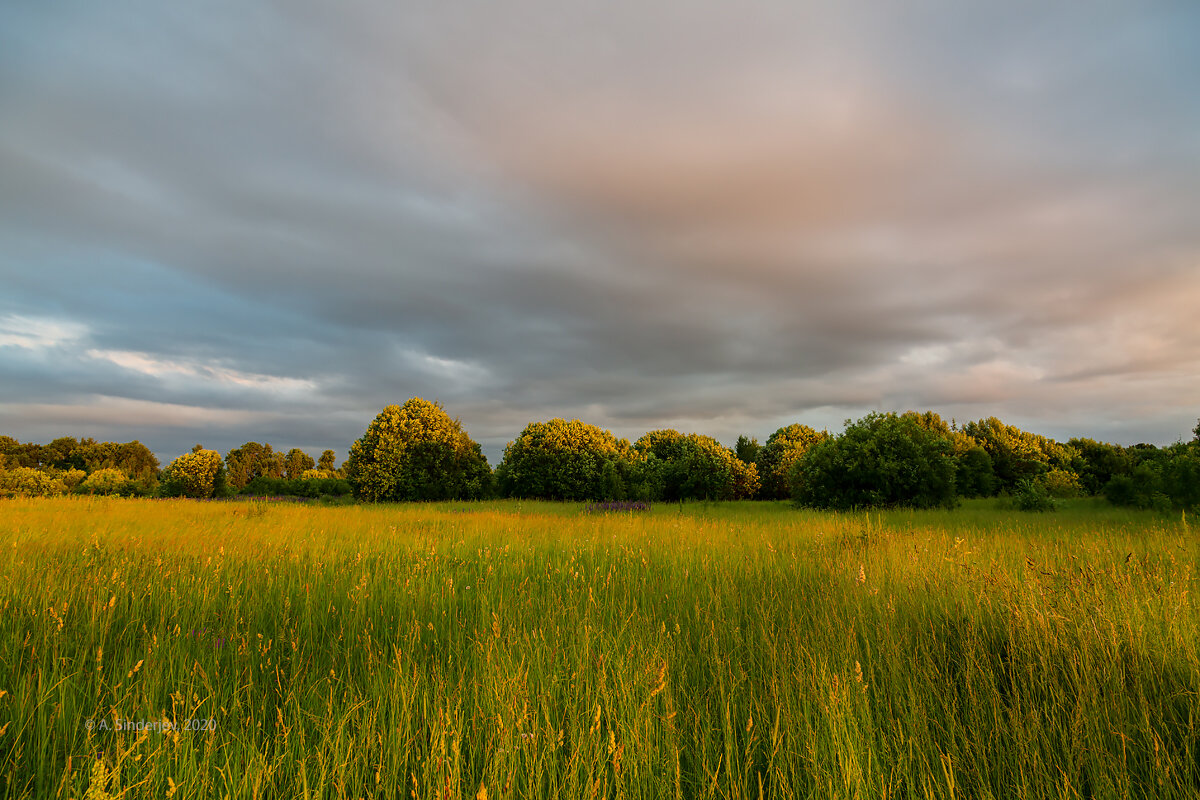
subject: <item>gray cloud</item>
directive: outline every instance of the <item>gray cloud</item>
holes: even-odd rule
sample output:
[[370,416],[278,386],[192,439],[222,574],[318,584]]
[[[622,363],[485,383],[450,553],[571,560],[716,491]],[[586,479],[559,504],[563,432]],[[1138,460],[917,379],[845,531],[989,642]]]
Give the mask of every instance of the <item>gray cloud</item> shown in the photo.
[[1200,13],[1188,3],[1105,4],[1082,11],[1025,3],[887,3],[605,4],[592,8],[530,0],[496,8],[369,4],[351,11],[316,5],[229,4],[221,14],[140,3],[65,3],[10,12],[0,45],[0,427],[25,440],[68,434],[142,439],[168,459],[198,440],[225,450],[249,439],[344,452],[382,405],[416,395],[441,399],[495,458],[528,420],[575,415],[631,437],[664,424],[732,439],[794,421],[833,428],[869,409],[931,408],[962,419],[994,414],[1047,434],[1168,443],[1192,428],[1200,395],[1200,219],[1200,106],[1189,78],[1200,72]]

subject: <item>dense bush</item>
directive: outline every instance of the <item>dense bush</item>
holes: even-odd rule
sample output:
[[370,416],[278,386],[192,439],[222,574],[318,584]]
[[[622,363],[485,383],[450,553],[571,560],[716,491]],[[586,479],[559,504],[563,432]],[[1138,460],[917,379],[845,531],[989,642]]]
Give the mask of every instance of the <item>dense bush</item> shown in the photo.
[[933,507],[952,507],[956,502],[953,446],[949,440],[923,427],[915,420],[896,415],[872,413],[854,423],[848,422],[842,435],[814,444],[794,466],[791,475],[793,498],[802,505],[820,508],[845,509],[880,506]]
[[225,461],[230,485],[236,490],[240,490],[257,477],[283,478],[287,469],[284,455],[275,451],[269,443],[260,443],[251,441],[226,453]]
[[171,463],[164,472],[160,485],[160,495],[167,497],[207,498],[225,496],[230,494],[223,462],[219,453],[212,450],[199,449],[198,445],[193,451],[181,456]]
[[344,471],[357,496],[368,501],[386,501],[476,499],[489,496],[492,486],[492,473],[479,445],[470,438],[459,421],[449,417],[440,405],[413,397],[402,406],[391,405],[382,410],[359,440],[352,445]]
[[347,480],[335,477],[301,478],[296,479],[257,477],[249,482],[238,494],[245,496],[272,497],[304,497],[308,498],[341,497],[352,495],[353,488]]
[[790,474],[793,467],[809,447],[828,438],[828,434],[801,424],[792,424],[778,429],[770,435],[758,453],[756,463],[757,471],[761,484],[759,496],[765,499],[784,499],[790,496],[791,492]]
[[92,473],[79,484],[79,491],[88,494],[111,495],[133,493],[129,488],[130,481],[123,471],[112,468],[104,468]]
[[515,440],[507,446],[496,474],[501,493],[505,496],[559,500],[596,501],[631,499],[654,499],[638,496],[644,487],[657,476],[646,473],[646,464],[630,446],[627,440],[618,439],[610,432],[577,420],[552,419],[548,421],[530,423]]
[[1171,508],[1182,509],[1200,509],[1200,445],[1194,444],[1178,444],[1162,449],[1144,447],[1134,448],[1136,460],[1141,461],[1129,473],[1114,476],[1103,490],[1108,500],[1116,505],[1164,510]]
[[1022,479],[1035,478],[1055,468],[1069,469],[1075,451],[1046,437],[1024,431],[1014,426],[1006,424],[994,417],[963,424],[962,432],[972,439],[987,452],[991,459],[997,483],[997,491],[1013,492]]
[[62,480],[43,471],[27,467],[18,467],[0,472],[0,497],[39,497],[60,495],[66,493],[66,487]]
[[694,499],[720,500],[750,498],[754,495],[759,486],[756,465],[743,463],[733,452],[710,437],[694,434],[686,434],[670,429],[648,432],[634,444],[634,448],[657,473],[658,479],[654,485],[660,499],[675,501]]
[[1045,480],[1025,478],[1018,483],[1012,496],[1013,506],[1019,510],[1035,512],[1047,512],[1056,510],[1056,504]]

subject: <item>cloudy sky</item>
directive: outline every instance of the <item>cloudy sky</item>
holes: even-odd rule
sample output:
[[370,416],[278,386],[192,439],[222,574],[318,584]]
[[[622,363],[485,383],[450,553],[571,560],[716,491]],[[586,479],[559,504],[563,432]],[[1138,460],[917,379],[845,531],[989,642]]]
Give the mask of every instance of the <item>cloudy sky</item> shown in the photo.
[[146,442],[165,462],[198,441],[223,451],[248,440],[344,453],[382,406],[416,396],[440,400],[496,461],[504,445],[532,420],[575,416],[631,438],[667,425],[732,441],[796,421],[840,431],[843,420],[873,410],[932,409],[961,421],[992,415],[1050,436],[1164,444],[1188,435],[1200,414],[1200,10],[1197,2],[772,2],[518,0],[502,3],[67,2],[6,4],[0,23],[0,432],[33,442],[68,435]]

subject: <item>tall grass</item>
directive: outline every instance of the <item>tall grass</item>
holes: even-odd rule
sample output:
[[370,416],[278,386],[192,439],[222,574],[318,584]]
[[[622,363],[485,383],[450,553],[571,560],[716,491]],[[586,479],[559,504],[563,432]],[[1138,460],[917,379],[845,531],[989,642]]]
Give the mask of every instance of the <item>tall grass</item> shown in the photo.
[[[1192,598],[1200,540],[1183,519],[1112,510],[1080,501],[1053,515],[1027,515],[976,502],[955,511],[823,515],[778,504],[657,505],[648,513],[586,514],[582,505],[521,503],[322,507],[94,499],[9,500],[0,504],[0,785],[5,797],[207,797],[919,798],[1195,797],[1200,794],[1200,622]],[[215,731],[115,731],[115,721],[213,720]]]

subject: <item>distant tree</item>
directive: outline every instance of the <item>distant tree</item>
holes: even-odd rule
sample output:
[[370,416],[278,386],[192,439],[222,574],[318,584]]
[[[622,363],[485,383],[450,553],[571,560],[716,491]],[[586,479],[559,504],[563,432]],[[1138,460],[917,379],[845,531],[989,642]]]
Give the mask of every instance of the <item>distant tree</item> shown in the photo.
[[1115,475],[1127,474],[1132,470],[1133,462],[1124,449],[1116,445],[1100,442],[1087,438],[1073,438],[1066,443],[1077,453],[1072,465],[1073,470],[1078,476],[1080,484],[1085,492],[1090,495],[1098,495]]
[[72,468],[64,471],[57,472],[56,476],[62,481],[65,487],[68,492],[74,491],[89,475],[84,470]]
[[83,480],[79,487],[80,491],[88,494],[111,495],[123,493],[130,481],[127,475],[119,469],[113,468],[100,468]]
[[27,497],[56,496],[66,492],[66,486],[62,480],[44,471],[28,467],[19,466],[0,472],[0,497],[22,496]]
[[317,463],[317,468],[330,472],[336,472],[336,452],[331,449],[325,449],[322,453]]
[[757,468],[762,484],[758,495],[765,499],[783,499],[791,496],[790,473],[793,467],[809,447],[828,438],[828,434],[801,424],[792,424],[780,428],[770,435],[758,455]]
[[1025,478],[1035,478],[1054,468],[1070,469],[1071,462],[1076,453],[1051,439],[1024,431],[1014,426],[1008,425],[993,417],[975,422],[967,422],[961,430],[987,451],[992,460],[994,470],[1001,491],[1014,492],[1019,481]]
[[289,450],[284,459],[285,465],[285,475],[289,480],[299,479],[304,472],[315,468],[316,463],[311,456],[298,448],[294,448]]
[[227,492],[226,472],[220,454],[212,450],[206,450],[201,447],[192,450],[176,459],[164,471],[160,487],[163,496],[174,497],[208,498],[221,495]]
[[352,445],[344,471],[359,498],[371,501],[469,499],[484,497],[490,492],[492,474],[479,445],[470,438],[458,420],[450,418],[440,405],[413,397],[402,406],[390,405],[383,409],[359,440]]
[[634,450],[657,465],[661,479],[662,499],[673,501],[688,499],[726,500],[751,497],[758,488],[758,478],[756,466],[738,459],[734,452],[723,446],[713,438],[697,434],[684,434],[671,429],[648,432],[634,444]]
[[986,450],[977,445],[973,445],[963,453],[955,455],[956,473],[956,488],[960,496],[969,498],[980,497],[990,497],[996,493],[998,483],[996,479],[991,459]]
[[762,446],[758,443],[757,438],[748,438],[744,435],[740,435],[736,443],[735,453],[739,460],[747,464],[756,464]]
[[846,430],[840,435],[817,443],[810,447],[793,467],[791,474],[793,497],[800,504],[821,508],[846,509],[878,506],[949,507],[956,503],[955,468],[952,445],[947,439],[922,427],[918,422],[892,414],[872,413],[854,423],[847,420]]
[[269,443],[248,442],[238,448],[232,449],[226,454],[225,461],[231,486],[240,491],[252,480],[259,477],[274,478],[282,478],[287,470],[283,455],[274,451]]
[[581,501],[624,500],[638,491],[630,485],[645,479],[638,458],[626,440],[617,438],[610,432],[577,420],[556,419],[531,423],[506,448],[495,475],[502,494],[515,497]]

